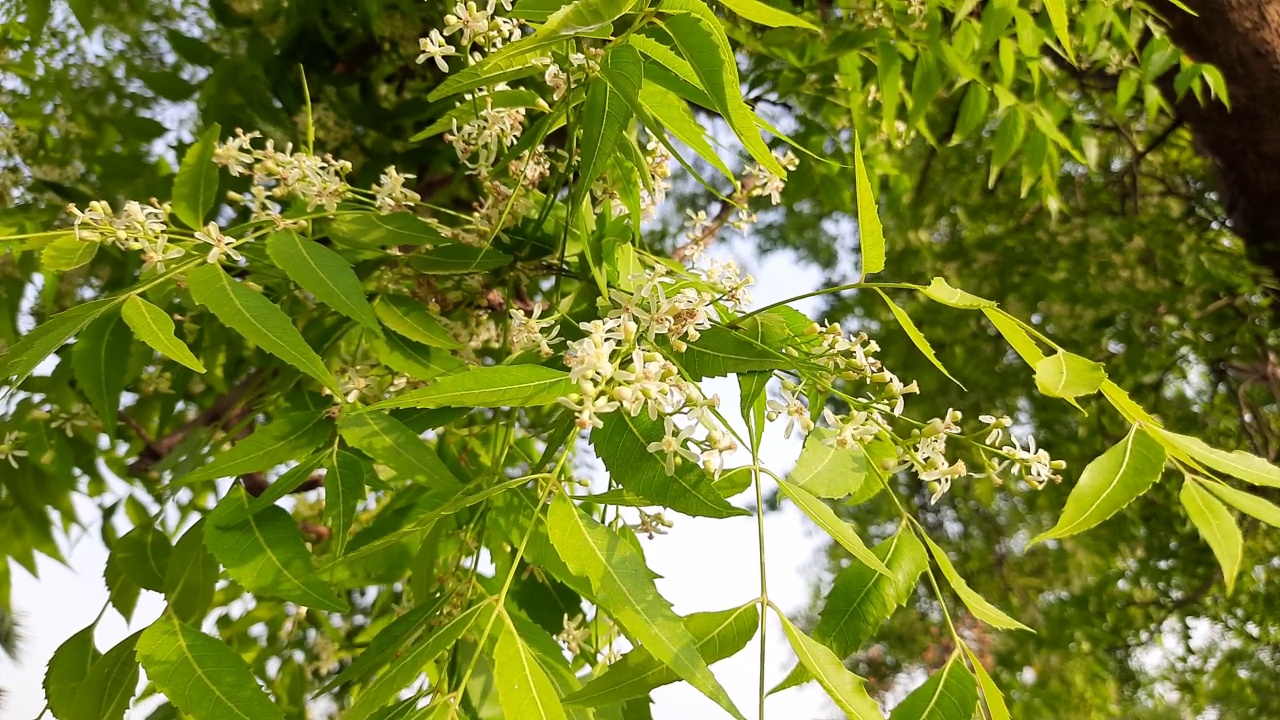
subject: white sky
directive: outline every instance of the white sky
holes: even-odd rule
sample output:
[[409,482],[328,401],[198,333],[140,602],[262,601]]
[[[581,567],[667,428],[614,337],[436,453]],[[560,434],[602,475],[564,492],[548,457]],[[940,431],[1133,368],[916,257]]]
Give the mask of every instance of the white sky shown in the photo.
[[[68,567],[41,557],[39,580],[13,564],[13,597],[23,633],[19,664],[0,655],[0,687],[5,687],[4,718],[34,720],[44,705],[42,681],[47,660],[66,638],[91,623],[106,601],[107,591],[102,576],[108,554],[94,529],[66,549]],[[679,614],[725,609],[746,603],[760,594],[755,517],[714,520],[667,515],[676,521],[669,534],[645,543],[647,559],[661,577],[657,586]],[[807,606],[813,587],[824,571],[820,551],[825,544],[815,528],[789,504],[765,517],[770,599],[793,616]],[[816,289],[821,279],[818,270],[800,264],[791,253],[775,253],[762,260],[753,257],[746,243],[734,243],[737,258],[746,260],[758,279],[754,294],[758,306]],[[757,638],[738,654],[713,666],[713,671],[746,717],[755,720],[759,644]],[[678,683],[653,692],[655,720],[708,719],[728,717],[726,713],[686,684]],[[814,683],[770,697],[765,714],[787,720],[830,718],[839,714]],[[154,620],[163,609],[163,596],[144,589],[130,626],[112,609],[107,611],[96,632],[99,649],[105,649]],[[799,437],[783,440],[779,422],[768,427],[763,445],[764,464],[778,470],[789,470],[800,450]],[[768,686],[781,680],[794,661],[779,623],[773,618],[768,627]],[[737,381],[719,378],[706,383],[707,392],[720,394],[726,416],[737,418]],[[819,301],[811,299],[796,304],[797,309],[811,313]],[[130,720],[141,720],[147,713],[141,710],[125,715]]]

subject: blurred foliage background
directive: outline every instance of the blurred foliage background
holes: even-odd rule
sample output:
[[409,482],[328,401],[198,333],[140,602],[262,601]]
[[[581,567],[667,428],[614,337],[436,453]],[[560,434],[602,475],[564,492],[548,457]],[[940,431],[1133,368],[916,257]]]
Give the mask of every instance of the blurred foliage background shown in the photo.
[[[1239,235],[1238,206],[1223,198],[1231,167],[1201,154],[1204,132],[1182,108],[1214,106],[1251,91],[1238,76],[1184,54],[1165,27],[1196,22],[1177,8],[1107,0],[1068,2],[1062,19],[1024,0],[801,0],[787,9],[821,21],[821,37],[790,28],[767,30],[725,14],[753,104],[803,147],[779,209],[765,211],[749,239],[763,251],[794,250],[835,284],[859,278],[851,159],[832,152],[856,129],[876,180],[890,254],[886,280],[921,282],[937,274],[1024,317],[1077,353],[1106,364],[1112,377],[1172,429],[1276,459],[1280,389],[1272,271],[1256,238]],[[117,3],[0,0],[0,225],[19,232],[59,223],[65,203],[165,196],[181,149],[201,126],[254,128],[283,142],[303,135],[303,69],[315,104],[316,146],[355,163],[352,184],[370,184],[387,164],[417,174],[417,191],[436,205],[468,210],[482,189],[458,173],[451,147],[407,139],[448,110],[424,99],[441,78],[433,64],[417,65],[418,41],[449,10],[445,2],[412,0],[127,0]],[[1120,516],[1084,535],[1025,551],[1026,539],[1051,525],[1069,490],[1069,481],[1040,492],[981,481],[961,483],[922,517],[935,536],[948,536],[962,576],[1041,632],[984,637],[977,623],[961,621],[1006,690],[1015,718],[1280,718],[1280,539],[1246,523],[1247,569],[1230,598],[1215,575],[1216,563],[1176,506],[1173,485],[1159,486]],[[1077,471],[1126,432],[1121,418],[1086,404],[1087,415],[1033,393],[1031,375],[975,313],[908,307],[966,392],[944,379],[913,349],[876,296],[849,294],[831,302],[828,315],[879,339],[885,365],[921,383],[920,413],[1009,414]],[[76,520],[69,497],[79,489],[70,472],[6,469],[0,492],[0,551],[34,573],[34,552],[59,557],[55,538]],[[896,613],[878,643],[851,659],[851,667],[889,694],[946,660],[946,639],[931,632],[937,607],[921,592],[918,613]],[[0,347],[77,297],[76,282],[109,289],[127,273],[104,262],[31,295],[36,260],[0,249]],[[652,225],[646,240],[657,247],[680,245],[684,209],[721,219],[719,200],[687,176],[677,185],[676,210]],[[0,564],[0,648],[13,653],[7,564]],[[48,435],[32,451],[59,452],[106,483],[103,470]],[[273,622],[266,611],[222,632],[243,635],[251,620]],[[855,521],[879,512],[874,503],[846,511]],[[837,547],[826,559],[834,573],[848,562]],[[1065,47],[1054,31],[1055,20],[1069,28]],[[826,588],[814,584],[815,614]]]

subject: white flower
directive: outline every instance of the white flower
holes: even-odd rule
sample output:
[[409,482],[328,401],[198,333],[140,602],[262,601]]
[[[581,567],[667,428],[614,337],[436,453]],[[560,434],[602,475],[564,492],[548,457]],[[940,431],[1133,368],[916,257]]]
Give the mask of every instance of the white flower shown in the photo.
[[788,418],[784,431],[784,438],[789,438],[798,425],[802,432],[808,432],[813,429],[814,423],[810,418],[807,408],[801,403],[793,392],[783,388],[782,393],[782,400],[769,400],[766,405],[770,420],[776,419],[780,415],[784,415]]
[[82,417],[83,410],[82,406],[77,405],[68,412],[57,412],[50,421],[50,427],[54,429],[62,429],[68,438],[73,437],[75,428],[87,426],[89,422]]
[[247,172],[256,160],[251,143],[255,139],[262,136],[256,131],[246,134],[242,129],[236,128],[234,137],[229,137],[226,142],[215,145],[213,157],[215,164],[227,168],[230,174],[237,177]]
[[570,377],[575,383],[584,380],[594,381],[607,379],[612,376],[615,369],[611,357],[617,343],[592,335],[577,341],[569,343],[565,359],[566,365],[571,368]]
[[0,460],[7,460],[14,469],[18,468],[17,458],[28,456],[28,451],[19,448],[25,438],[26,434],[22,432],[11,431],[6,433],[3,442],[0,442]]
[[858,444],[864,444],[871,441],[880,431],[880,426],[873,415],[863,411],[856,411],[844,416],[837,416],[829,409],[823,409],[824,418],[831,427],[836,431],[835,435],[822,441],[826,444],[845,449],[851,448]]
[[[553,353],[549,343],[559,342],[558,334],[560,329],[555,318],[539,319],[543,306],[537,305],[531,316],[526,316],[524,312],[517,308],[510,311],[511,322],[510,333],[510,341],[514,350],[518,351],[534,347],[538,348],[544,357],[548,357]],[[551,331],[544,335],[543,329],[551,326]]]
[[375,204],[378,210],[384,214],[404,210],[422,199],[417,192],[404,187],[405,180],[416,177],[412,175],[401,175],[394,166],[388,166],[380,177],[380,181],[372,187],[375,197]]
[[991,415],[983,414],[978,419],[989,427],[989,431],[982,444],[993,446],[1003,438],[1004,430],[1012,426],[1012,420],[1007,416],[996,417]]
[[145,245],[142,256],[144,264],[141,271],[145,273],[154,268],[159,273],[163,273],[165,269],[165,262],[180,257],[185,254],[185,250],[179,247],[167,246],[167,238],[162,236],[153,242]]
[[485,9],[480,9],[474,1],[464,3],[458,3],[453,12],[444,18],[445,26],[444,36],[460,32],[460,41],[463,46],[471,45],[473,41],[487,34],[490,24],[490,19],[493,9],[492,5]]
[[562,98],[567,91],[569,86],[569,77],[557,64],[551,63],[547,68],[544,74],[544,81],[552,91],[553,100],[558,100]]
[[664,455],[664,467],[667,475],[675,475],[675,459],[678,455],[694,463],[700,462],[700,457],[686,446],[694,430],[694,426],[690,425],[682,429],[678,428],[669,415],[664,420],[664,437],[660,440],[648,444],[647,450],[651,453]]
[[447,43],[444,37],[440,34],[439,30],[432,29],[428,37],[420,38],[420,47],[421,53],[415,61],[420,64],[432,59],[441,72],[447,73],[450,69],[443,58],[457,55],[456,47]]
[[223,254],[238,262],[243,262],[243,256],[232,247],[228,245],[229,239],[221,233],[220,229],[216,223],[210,221],[203,230],[195,233],[196,240],[212,246],[206,258],[208,263],[217,264]]

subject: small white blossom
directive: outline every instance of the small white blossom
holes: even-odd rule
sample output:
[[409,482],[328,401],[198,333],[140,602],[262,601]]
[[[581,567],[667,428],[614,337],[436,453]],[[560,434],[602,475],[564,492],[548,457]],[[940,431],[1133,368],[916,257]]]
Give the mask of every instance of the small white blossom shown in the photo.
[[211,248],[206,257],[208,264],[216,264],[224,254],[237,262],[243,262],[243,257],[239,252],[229,245],[229,239],[224,236],[216,223],[210,221],[202,231],[195,232],[195,239],[200,242],[208,244]]
[[664,436],[661,440],[650,443],[646,449],[651,453],[664,455],[664,467],[667,475],[675,475],[675,457],[680,456],[695,464],[700,462],[700,457],[685,445],[691,438],[694,429],[693,425],[687,426],[682,429],[678,428],[669,415],[664,420]]
[[14,469],[18,468],[17,459],[28,455],[28,451],[21,449],[21,445],[27,435],[23,432],[11,431],[6,433],[2,442],[0,442],[0,461],[7,460]]
[[420,64],[432,59],[441,72],[447,73],[449,69],[444,57],[457,56],[457,48],[449,44],[437,29],[432,29],[428,36],[419,40],[421,53],[415,61]]

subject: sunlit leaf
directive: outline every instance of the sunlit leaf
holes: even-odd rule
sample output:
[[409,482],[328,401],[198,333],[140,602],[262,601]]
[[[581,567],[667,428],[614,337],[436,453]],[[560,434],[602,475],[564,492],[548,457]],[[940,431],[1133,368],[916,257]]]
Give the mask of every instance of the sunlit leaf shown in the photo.
[[205,373],[205,367],[184,343],[176,337],[174,323],[171,317],[158,307],[135,294],[127,299],[121,309],[121,315],[130,328],[137,337],[159,353],[199,373]]
[[952,287],[943,277],[934,277],[929,285],[923,291],[925,295],[937,302],[962,309],[976,309],[997,307],[995,302],[981,298],[959,289]]
[[999,689],[976,654],[965,645],[964,649],[978,682],[983,702],[987,709],[991,720],[1011,720],[1011,714]]
[[917,327],[905,310],[892,301],[887,294],[877,288],[876,291],[886,303],[897,321],[912,342],[931,363],[945,375],[963,389],[963,385],[950,374],[936,355],[927,339]]
[[549,405],[577,390],[577,386],[564,371],[537,365],[504,365],[475,367],[467,371],[438,378],[433,384],[377,404],[372,408],[523,407]]
[[269,507],[237,523],[223,526],[219,521],[220,510],[247,506],[250,498],[241,486],[235,484],[210,515],[204,531],[205,544],[234,580],[251,592],[281,598],[304,606],[344,613],[350,608],[319,577],[314,568],[312,558],[296,522],[288,512],[278,507]]
[[[617,661],[610,664],[608,670],[565,699],[565,703],[594,707],[646,696],[653,689],[680,680],[679,676],[643,646],[632,650]],[[724,611],[696,613],[682,618],[683,625],[694,638],[700,655],[709,664],[736,654],[757,633],[759,620],[758,604],[754,602]]]
[[283,719],[283,714],[260,688],[248,665],[240,655],[221,641],[183,623],[170,612],[166,612],[143,632],[137,643],[137,655],[149,679],[166,698],[194,720],[225,720],[232,718],[259,720]]
[[1186,454],[1195,460],[1217,471],[1257,485],[1272,487],[1280,487],[1280,468],[1260,457],[1241,450],[1229,452],[1214,448],[1198,438],[1182,435],[1161,429],[1152,429],[1156,436],[1171,447]]
[[702,331],[698,340],[688,343],[687,349],[675,356],[676,361],[694,380],[710,377],[718,377],[741,372],[762,371],[792,367],[795,361],[739,332],[720,326],[714,326]]
[[325,518],[330,530],[335,555],[342,555],[359,506],[365,497],[366,485],[375,475],[372,466],[349,452],[338,451],[327,467],[325,478]]
[[76,699],[72,713],[60,716],[69,720],[120,720],[128,709],[138,684],[139,666],[136,654],[136,645],[140,636],[140,632],[127,637],[102,656],[93,666],[76,692]]
[[756,0],[719,0],[723,5],[737,15],[752,22],[769,27],[795,27],[818,32],[819,28],[807,21],[783,10]]
[[58,272],[69,271],[87,264],[95,257],[101,243],[97,242],[82,241],[72,234],[57,238],[51,243],[47,245],[41,253],[41,264],[47,271]]
[[1071,353],[1061,350],[1056,353],[1037,362],[1035,366],[1035,379],[1038,389],[1044,394],[1052,397],[1073,398],[1091,394],[1097,391],[1107,376],[1103,365]]
[[218,264],[206,264],[187,274],[187,281],[194,299],[209,309],[221,321],[263,349],[336,391],[339,387],[322,360],[306,342],[289,317],[272,302],[229,276]]
[[551,542],[556,552],[574,574],[588,579],[599,603],[627,632],[676,673],[739,720],[744,720],[697,650],[696,641],[657,590],[643,557],[617,534],[580,511],[567,496],[561,493],[552,501],[547,523]]
[[304,239],[292,231],[277,231],[268,236],[266,245],[269,256],[297,285],[330,307],[375,332],[379,331],[379,326],[365,297],[362,285],[349,263],[334,251],[318,243]]
[[395,419],[381,412],[375,412],[345,413],[338,422],[342,436],[346,441],[407,479],[447,490],[456,490],[458,483],[434,451],[417,435]]
[[1030,630],[1031,629],[1006,614],[973,590],[955,568],[945,551],[930,539],[927,534],[921,533],[924,542],[942,573],[956,594],[975,617],[993,627],[1000,629]]
[[376,247],[433,245],[448,242],[433,225],[409,212],[399,212],[388,214],[369,212],[339,214],[328,226],[328,234],[334,239],[351,245]]
[[1134,499],[1146,492],[1160,477],[1166,460],[1165,447],[1140,426],[1134,425],[1126,437],[1088,465],[1071,491],[1061,516],[1053,528],[1032,539],[1034,543],[1053,538],[1063,538],[1092,528],[1113,515]]
[[440,319],[430,312],[423,303],[401,295],[388,295],[380,297],[374,309],[378,319],[389,329],[406,338],[431,347],[450,349],[462,348],[462,344],[453,336]]
[[783,494],[805,513],[814,523],[839,544],[853,555],[855,559],[884,576],[893,577],[892,573],[885,565],[865,544],[851,525],[838,517],[834,511],[824,502],[800,487],[787,482],[779,482],[779,487]]
[[1244,513],[1275,527],[1280,528],[1280,507],[1256,495],[1241,491],[1224,484],[1213,482],[1206,482],[1205,486],[1214,494],[1231,506]]
[[806,635],[792,624],[784,615],[779,614],[786,635],[801,664],[823,688],[834,703],[847,717],[857,720],[881,720],[883,716],[876,701],[870,696],[865,686],[865,680],[849,671],[838,656],[822,644]]
[[864,163],[859,136],[854,134],[855,186],[857,201],[859,240],[862,257],[862,278],[884,271],[886,260],[886,251],[882,225],[879,218],[874,190]]
[[857,492],[872,472],[868,464],[867,456],[861,447],[839,448],[826,442],[835,436],[835,431],[819,427],[810,432],[795,466],[787,477],[788,482],[820,498],[839,499]]
[[1235,520],[1224,504],[1212,495],[1196,481],[1189,478],[1183,484],[1180,493],[1180,501],[1200,534],[1210,546],[1221,567],[1228,592],[1232,592],[1241,565],[1243,553],[1243,538]]
[[494,677],[505,720],[568,720],[557,693],[551,682],[505,612],[500,611],[497,622],[499,626],[494,657]]

